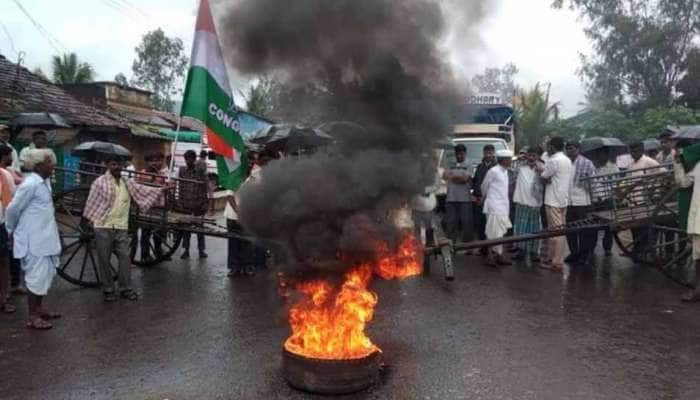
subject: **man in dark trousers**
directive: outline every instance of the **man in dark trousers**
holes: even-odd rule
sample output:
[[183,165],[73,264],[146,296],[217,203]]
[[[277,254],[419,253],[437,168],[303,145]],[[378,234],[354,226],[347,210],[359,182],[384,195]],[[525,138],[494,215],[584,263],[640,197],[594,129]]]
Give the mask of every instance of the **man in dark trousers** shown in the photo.
[[454,148],[456,161],[444,172],[443,177],[447,183],[447,191],[445,207],[446,211],[446,224],[448,237],[455,242],[467,242],[473,240],[473,228],[470,190],[472,177],[469,171],[469,167],[465,159],[466,155],[466,146],[459,144]]
[[[477,167],[475,171],[472,183],[473,191],[473,208],[474,226],[476,235],[479,240],[485,240],[486,217],[483,213],[483,200],[481,190],[481,185],[487,173],[492,167],[496,165],[495,154],[495,149],[493,145],[488,144],[483,147],[483,157],[482,161]],[[487,249],[483,247],[480,251],[482,255],[487,255]]]
[[[584,179],[595,175],[595,167],[592,161],[580,153],[580,144],[572,140],[566,144],[566,154],[572,162],[573,168],[573,173],[570,184],[568,204],[566,215],[566,223],[572,223],[588,218],[588,213],[590,212],[591,200],[589,188]],[[567,263],[584,267],[591,266],[593,254],[597,239],[597,230],[582,230],[580,231],[566,235],[567,242],[570,254],[564,259]]]
[[[188,150],[184,154],[186,165],[181,167],[178,172],[178,178],[183,180],[179,182],[178,194],[181,204],[185,211],[197,217],[201,217],[205,215],[208,208],[208,195],[206,171],[196,167],[197,155],[194,150]],[[184,250],[180,259],[189,259],[190,241],[191,234],[188,232],[183,233],[183,241],[182,246]],[[199,258],[207,258],[205,240],[204,234],[197,233],[197,238],[199,254]]]

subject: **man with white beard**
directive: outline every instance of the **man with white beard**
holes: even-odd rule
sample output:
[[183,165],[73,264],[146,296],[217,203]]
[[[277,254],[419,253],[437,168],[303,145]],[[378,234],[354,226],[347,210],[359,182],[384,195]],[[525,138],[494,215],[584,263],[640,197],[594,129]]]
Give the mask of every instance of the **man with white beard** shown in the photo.
[[56,160],[53,152],[49,149],[33,149],[26,151],[23,166],[28,172],[7,209],[6,216],[7,231],[12,235],[14,256],[20,259],[28,295],[29,319],[26,326],[35,329],[50,329],[53,325],[46,320],[59,318],[60,314],[47,311],[43,307],[42,302],[55,276],[61,250],[61,245],[57,225],[55,220],[51,186],[48,180],[52,174]]

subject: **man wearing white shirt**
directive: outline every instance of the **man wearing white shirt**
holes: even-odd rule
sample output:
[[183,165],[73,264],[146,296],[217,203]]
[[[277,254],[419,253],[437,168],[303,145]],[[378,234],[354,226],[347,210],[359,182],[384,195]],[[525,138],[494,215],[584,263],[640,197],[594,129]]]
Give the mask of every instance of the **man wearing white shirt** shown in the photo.
[[[517,177],[513,200],[515,204],[514,231],[515,236],[540,232],[542,227],[540,210],[543,204],[544,188],[540,176],[545,164],[539,159],[543,150],[538,146],[533,146],[526,151],[526,163],[517,169]],[[517,252],[511,259],[520,260],[524,259],[529,255],[532,262],[539,262],[539,240],[516,243]]]
[[[499,150],[496,154],[498,164],[488,171],[481,185],[481,193],[484,198],[483,207],[483,212],[486,216],[487,221],[485,232],[488,240],[502,238],[512,226],[509,218],[510,206],[508,189],[509,181],[508,170],[512,161],[513,153],[508,150]],[[500,265],[511,265],[511,262],[503,257],[503,245],[498,245],[489,250],[487,265],[493,266]]]
[[[546,185],[544,202],[545,206],[548,227],[551,228],[565,225],[566,211],[569,201],[569,193],[571,181],[572,167],[571,160],[563,153],[564,147],[564,140],[560,137],[554,137],[549,141],[548,148],[548,154],[551,154],[545,164],[544,170],[541,176]],[[563,269],[564,261],[564,252],[565,238],[561,236],[549,238],[548,252],[548,256],[542,264],[542,268],[560,271]]]
[[673,140],[670,132],[664,132],[658,136],[660,144],[660,150],[655,159],[659,164],[665,164],[672,163],[674,160],[675,153]]
[[[570,223],[582,220],[588,217],[591,203],[589,188],[583,179],[595,175],[595,167],[591,160],[580,154],[580,146],[578,142],[568,142],[566,145],[566,152],[572,163],[573,170],[569,196],[569,205],[567,209],[566,219],[567,223]],[[596,230],[583,230],[578,232],[569,234],[566,237],[570,253],[565,262],[581,265],[589,265],[593,256],[593,252],[596,242]]]
[[[659,163],[653,159],[644,154],[644,147],[642,142],[635,142],[630,145],[630,152],[633,162],[628,166],[629,176],[633,177],[660,172]],[[632,228],[631,231],[634,242],[633,251],[637,254],[641,255],[649,250],[648,245],[656,242],[656,232],[649,224],[644,226]],[[644,180],[638,180],[631,189],[635,192],[629,195],[631,202],[641,205],[650,200],[645,197],[649,195],[644,188]]]
[[52,194],[49,179],[52,175],[55,162],[54,153],[47,149],[34,149],[27,152],[24,167],[32,171],[20,186],[6,210],[6,225],[8,233],[13,236],[13,250],[16,257],[20,258],[25,276],[25,283],[28,290],[28,305],[29,309],[27,327],[35,329],[50,329],[53,325],[46,320],[59,318],[60,314],[47,311],[42,304],[55,275],[61,252],[61,246],[58,229],[55,218]]

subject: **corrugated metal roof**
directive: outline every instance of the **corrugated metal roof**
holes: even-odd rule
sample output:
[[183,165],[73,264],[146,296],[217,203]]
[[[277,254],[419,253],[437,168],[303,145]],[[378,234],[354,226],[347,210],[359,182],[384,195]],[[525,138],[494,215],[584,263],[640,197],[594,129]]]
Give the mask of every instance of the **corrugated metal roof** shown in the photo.
[[[157,128],[142,125],[134,124],[128,124],[132,135],[139,137],[168,141],[172,141],[173,140],[160,134],[156,132]],[[153,131],[154,128],[156,131]]]
[[18,113],[27,112],[49,112],[59,114],[70,124],[74,126],[80,126],[102,128],[128,129],[125,123],[112,116],[107,112],[85,104],[75,98],[59,87],[30,72],[24,67],[18,66],[0,55],[0,115],[10,117]]

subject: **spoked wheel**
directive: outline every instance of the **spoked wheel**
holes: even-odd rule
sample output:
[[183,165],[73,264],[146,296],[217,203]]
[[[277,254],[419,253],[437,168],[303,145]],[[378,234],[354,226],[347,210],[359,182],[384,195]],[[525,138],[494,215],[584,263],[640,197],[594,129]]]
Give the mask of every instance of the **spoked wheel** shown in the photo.
[[[102,284],[98,273],[97,256],[95,245],[95,236],[92,228],[82,215],[89,191],[87,188],[78,188],[58,194],[54,200],[55,214],[62,246],[62,252],[57,274],[69,282],[84,287],[98,287]],[[112,279],[116,278],[116,271],[112,270]]]
[[180,246],[183,234],[182,231],[155,226],[143,225],[131,230],[131,258],[134,265],[143,267],[156,265],[161,262],[169,259]]
[[678,228],[678,218],[677,211],[666,206],[670,200],[675,198],[678,189],[670,189],[657,204],[659,204],[651,216],[649,225],[637,227],[629,230],[615,232],[614,238],[619,248],[628,256],[636,262],[652,266],[658,269],[665,275],[672,280],[683,285],[688,285],[687,271],[691,263],[692,245],[689,238],[685,232]]
[[685,285],[689,283],[687,276],[688,269],[691,263],[692,244],[686,233],[674,227],[655,225],[637,228],[633,230],[615,233],[615,241],[624,254],[628,256],[638,263],[655,267],[673,281]]

